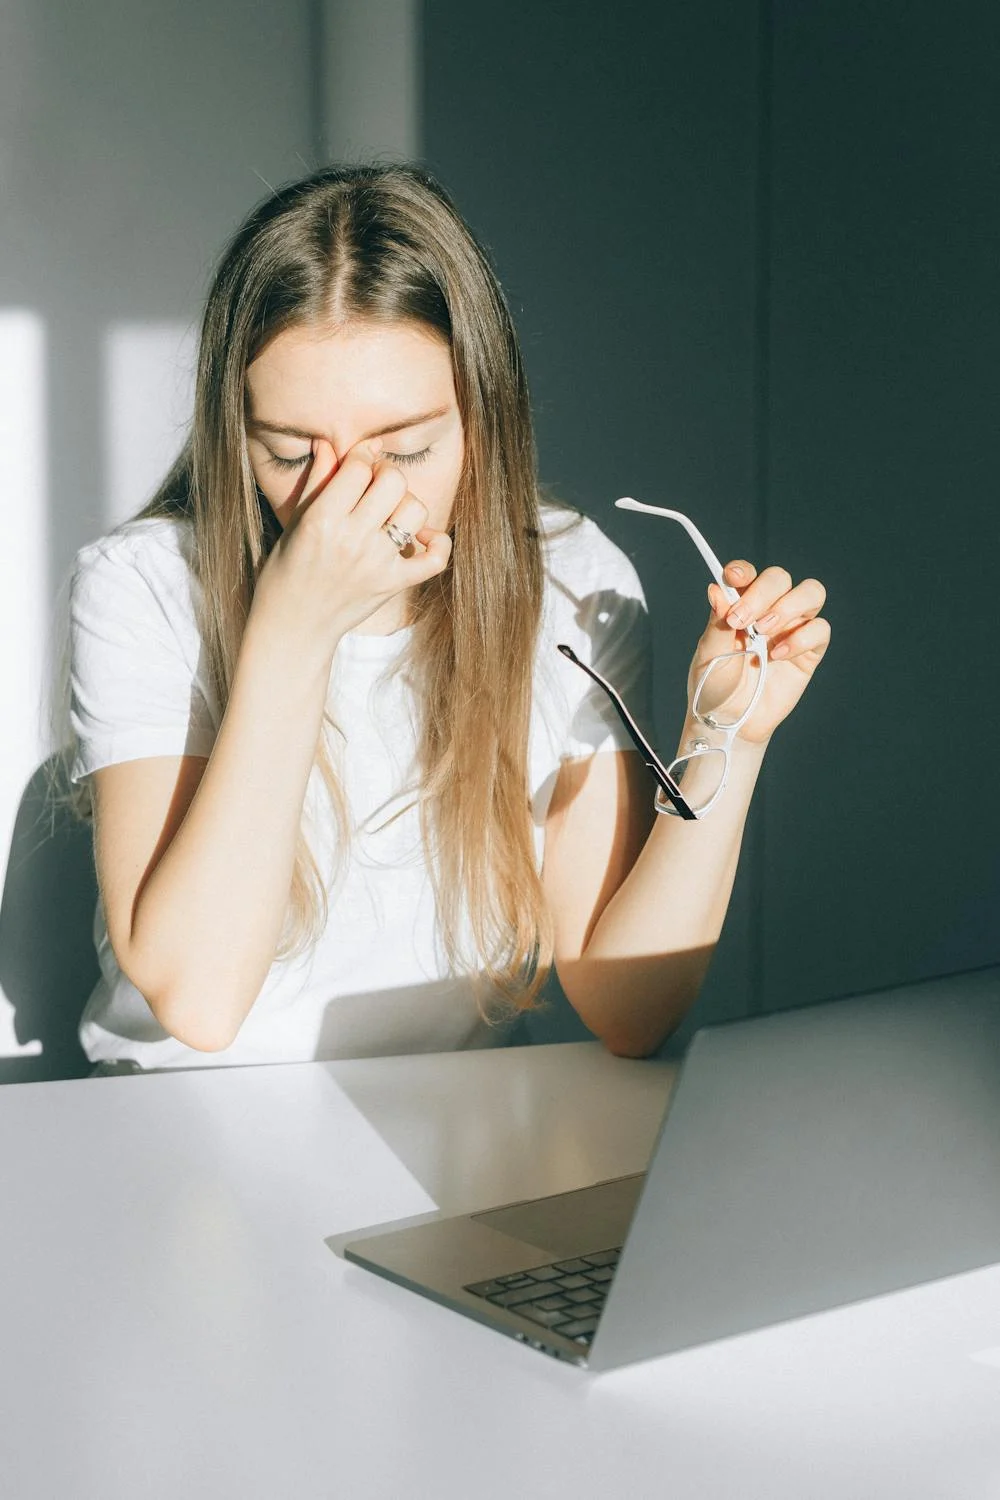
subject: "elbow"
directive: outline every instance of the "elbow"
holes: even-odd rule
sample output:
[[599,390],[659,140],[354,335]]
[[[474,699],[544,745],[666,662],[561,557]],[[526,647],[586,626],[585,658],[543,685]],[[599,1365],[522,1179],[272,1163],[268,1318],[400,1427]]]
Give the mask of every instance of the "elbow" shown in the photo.
[[654,1056],[669,1034],[669,1032],[660,1037],[641,1039],[625,1035],[600,1036],[600,1040],[607,1051],[613,1056],[637,1060]]
[[204,998],[202,994],[200,1006],[182,1002],[177,996],[151,998],[147,996],[147,1003],[155,1019],[167,1034],[183,1045],[199,1052],[216,1053],[225,1051],[235,1042],[239,1029],[224,1029],[204,1016]]
[[560,965],[557,970],[563,992],[586,1026],[611,1055],[629,1059],[645,1059],[654,1056],[685,1019],[698,997],[706,965],[705,950],[694,950],[691,958],[686,954],[653,955],[636,958],[595,959],[579,958]]
[[666,1011],[660,1010],[653,1012],[645,1007],[637,1013],[623,1014],[620,1006],[582,1004],[577,993],[570,1001],[585,1024],[594,1036],[612,1056],[630,1059],[644,1059],[654,1056],[682,1022],[694,1000],[686,997],[684,1001],[673,1004]]
[[209,1053],[216,1053],[228,1050],[236,1039],[234,1035],[229,1035],[221,1038],[213,1036],[196,1035],[186,1031],[181,1035],[175,1028],[170,1034],[177,1040],[193,1050]]
[[604,1026],[596,1033],[606,1050],[614,1056],[633,1059],[646,1059],[654,1056],[679,1027],[691,1006],[689,1002],[673,1008],[667,1016],[634,1018],[632,1024],[620,1021]]
[[[148,964],[141,963],[136,953],[130,950],[120,956],[116,947],[115,954],[122,972],[144,999],[155,1021],[171,1037],[183,1045],[202,1052],[221,1052],[232,1046],[249,1006],[240,1015],[240,1021],[234,1026],[224,1024],[227,1008],[218,1004],[217,992],[210,986],[201,986],[193,995],[178,982],[177,976],[150,973]],[[207,1015],[206,995],[209,991],[216,997],[215,1009],[222,1014]],[[237,1013],[234,1004],[227,1007],[230,1018]]]
[[157,1016],[157,1021],[168,1034],[184,1047],[189,1047],[194,1052],[226,1052],[238,1036],[238,1032],[226,1032],[212,1031],[203,1025],[190,1025],[186,1022],[176,1022],[167,1017]]

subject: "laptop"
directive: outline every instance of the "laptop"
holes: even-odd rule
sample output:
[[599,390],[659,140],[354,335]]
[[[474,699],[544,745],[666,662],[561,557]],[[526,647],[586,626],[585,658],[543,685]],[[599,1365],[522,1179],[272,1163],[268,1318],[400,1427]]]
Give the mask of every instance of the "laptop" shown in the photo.
[[704,1026],[695,1033],[684,1055],[646,1171],[573,1191],[383,1232],[344,1244],[343,1257],[551,1357],[594,1370],[609,1369],[1000,1261],[1000,966],[745,1020]]

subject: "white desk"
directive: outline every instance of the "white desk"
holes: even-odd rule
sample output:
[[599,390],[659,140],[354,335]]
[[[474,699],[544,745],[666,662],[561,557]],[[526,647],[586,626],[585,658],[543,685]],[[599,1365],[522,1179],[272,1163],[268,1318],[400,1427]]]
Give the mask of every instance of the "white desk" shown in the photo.
[[6,1086],[0,1093],[0,1490],[5,1500],[199,1499],[508,1500],[523,1497],[660,1497],[689,1500],[996,1500],[1000,1493],[1000,1268],[991,1268],[599,1376],[557,1363],[334,1257],[323,1238],[429,1208],[423,1189],[446,1211],[471,1209],[643,1168],[673,1070],[664,1064],[618,1060],[587,1043],[472,1054],[190,1072]]

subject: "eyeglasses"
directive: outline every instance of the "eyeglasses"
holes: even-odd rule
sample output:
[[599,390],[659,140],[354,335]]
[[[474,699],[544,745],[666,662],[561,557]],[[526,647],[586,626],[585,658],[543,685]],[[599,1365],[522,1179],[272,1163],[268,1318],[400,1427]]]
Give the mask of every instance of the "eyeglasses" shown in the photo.
[[[715,737],[715,742],[701,735],[690,741],[681,755],[665,767],[642,733],[616,689],[603,676],[580,660],[568,645],[558,644],[558,650],[583,670],[604,690],[658,785],[654,800],[655,811],[694,820],[704,817],[718,801],[724,791],[728,775],[731,745],[739,728],[750,717],[764,687],[767,665],[767,642],[750,623],[745,628],[746,648],[712,658],[700,673],[691,700],[692,716]],[[728,602],[736,604],[741,596],[724,581],[722,564],[694,523],[682,513],[624,497],[615,502],[617,507],[666,517],[678,522],[692,539]]]

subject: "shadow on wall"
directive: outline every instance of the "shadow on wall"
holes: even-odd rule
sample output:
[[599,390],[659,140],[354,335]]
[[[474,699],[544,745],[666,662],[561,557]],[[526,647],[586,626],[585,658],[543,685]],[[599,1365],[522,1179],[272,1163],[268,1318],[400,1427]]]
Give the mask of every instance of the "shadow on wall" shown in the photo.
[[41,1054],[0,1059],[0,1083],[32,1082],[87,1076],[92,1066],[79,1044],[77,1025],[88,997],[100,974],[92,933],[97,892],[91,830],[60,807],[54,819],[45,806],[48,761],[34,772],[22,796],[15,823],[0,911],[0,986],[14,1010],[15,1033],[19,1045],[41,1042]]

